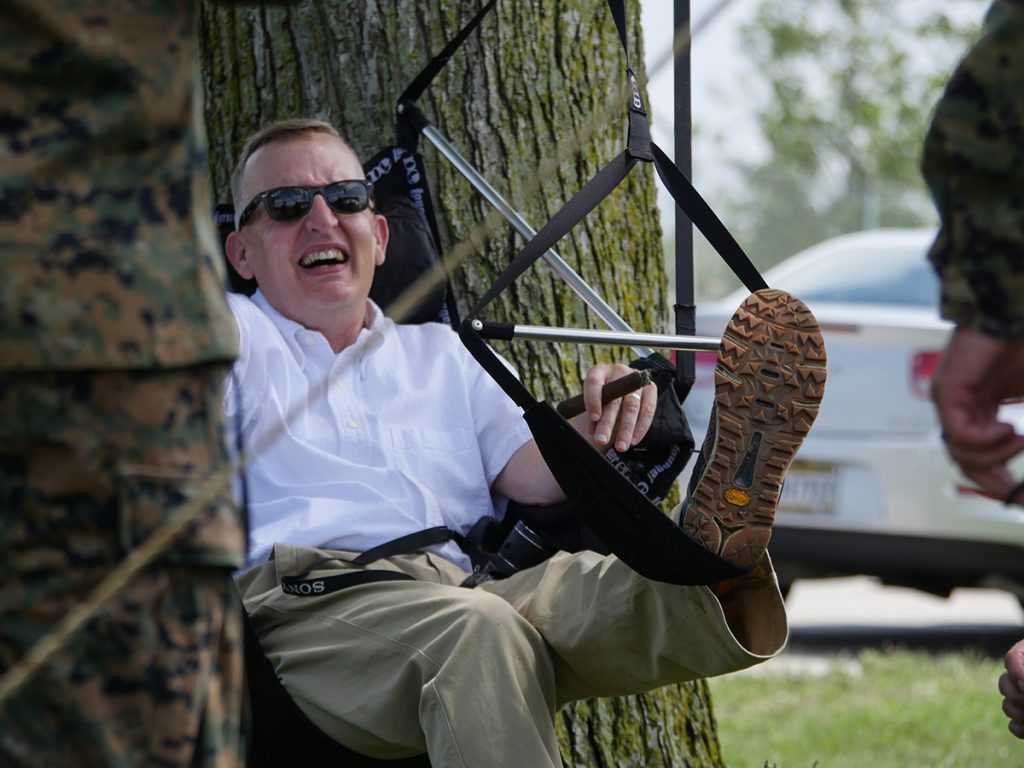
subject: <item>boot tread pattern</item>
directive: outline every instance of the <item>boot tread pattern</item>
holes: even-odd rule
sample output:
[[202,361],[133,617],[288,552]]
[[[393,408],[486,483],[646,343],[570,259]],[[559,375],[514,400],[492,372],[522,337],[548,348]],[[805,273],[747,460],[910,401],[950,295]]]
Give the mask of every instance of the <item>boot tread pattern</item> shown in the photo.
[[682,525],[687,534],[701,545],[739,568],[752,569],[768,546],[784,475],[817,416],[826,380],[826,357],[824,343],[815,318],[802,301],[779,289],[762,289],[748,297],[733,316],[724,332],[718,355],[714,416],[708,432],[713,450],[705,458],[704,469],[688,501]]

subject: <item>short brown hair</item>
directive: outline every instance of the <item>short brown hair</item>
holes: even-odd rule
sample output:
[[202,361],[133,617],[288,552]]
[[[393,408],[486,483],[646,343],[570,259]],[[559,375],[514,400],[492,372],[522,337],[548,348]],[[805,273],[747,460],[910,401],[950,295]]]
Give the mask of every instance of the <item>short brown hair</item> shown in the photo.
[[298,118],[279,121],[269,124],[250,136],[243,147],[231,177],[231,190],[237,218],[245,201],[240,199],[242,179],[246,162],[259,148],[275,142],[290,140],[308,134],[326,134],[336,138],[347,146],[349,146],[333,126],[322,120],[306,118]]

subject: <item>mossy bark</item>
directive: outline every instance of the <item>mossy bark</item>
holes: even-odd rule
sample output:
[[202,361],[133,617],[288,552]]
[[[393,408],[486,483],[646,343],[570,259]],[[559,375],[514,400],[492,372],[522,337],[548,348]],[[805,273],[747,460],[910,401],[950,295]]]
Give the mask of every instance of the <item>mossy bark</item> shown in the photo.
[[[626,65],[610,14],[601,0],[517,0],[499,3],[419,101],[426,116],[522,215],[538,229],[593,175],[625,147],[625,106],[617,103]],[[216,199],[230,200],[228,180],[235,157],[248,134],[269,121],[293,117],[318,117],[333,123],[363,158],[393,141],[394,111],[399,95],[422,67],[480,6],[479,0],[311,0],[292,6],[229,7],[203,1],[198,12],[211,166]],[[560,719],[566,761],[573,766],[721,766],[707,686],[697,683],[665,688],[642,696],[582,703],[566,710]],[[669,332],[668,304],[652,168],[642,164],[617,191],[556,247],[560,255],[637,331]],[[572,327],[603,326],[548,267],[533,267],[488,309],[488,319]],[[499,345],[538,398],[558,399],[578,391],[580,378],[594,361],[630,358],[629,350],[514,342]],[[490,208],[448,162],[422,143],[445,249],[449,252],[480,228]],[[450,278],[463,311],[480,297],[524,243],[505,225],[491,228]],[[643,70],[638,5],[629,4],[633,69]]]

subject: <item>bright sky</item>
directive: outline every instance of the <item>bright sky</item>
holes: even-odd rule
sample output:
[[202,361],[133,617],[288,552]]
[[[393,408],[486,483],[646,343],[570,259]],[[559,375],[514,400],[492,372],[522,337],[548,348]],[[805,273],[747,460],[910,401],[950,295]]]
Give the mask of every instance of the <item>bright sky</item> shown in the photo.
[[[694,127],[694,184],[715,208],[717,192],[737,182],[728,162],[739,158],[756,159],[763,146],[750,103],[751,93],[759,84],[750,80],[750,71],[739,45],[738,30],[756,11],[759,0],[690,0],[691,14],[695,30],[691,54],[692,80],[692,111]],[[653,138],[668,154],[673,155],[673,67],[670,60],[675,0],[640,0],[649,82]],[[988,5],[987,0],[945,0],[944,11],[965,21],[978,23]],[[670,199],[659,186],[659,204],[664,213],[671,210]],[[907,2],[904,6],[909,14],[919,11],[922,6]],[[960,53],[950,51],[951,63]]]
[[[696,135],[694,165],[695,184],[704,191],[712,179],[722,179],[726,171],[722,150],[709,139],[716,134],[728,133],[730,154],[756,152],[759,135],[740,82],[740,52],[737,36],[738,29],[756,7],[756,0],[691,0],[691,17],[696,30],[691,54],[692,112]],[[644,31],[653,138],[671,157],[674,144],[673,66],[669,59],[673,35],[674,0],[641,0],[642,23]],[[670,207],[670,201],[659,185],[659,197],[663,211]]]
[[[757,4],[755,0],[691,0],[691,17],[696,28],[691,56],[694,115],[698,118],[709,115],[715,121],[723,110],[722,101],[713,103],[710,97],[715,89],[727,88],[731,79],[736,76],[738,51],[737,30]],[[671,145],[673,72],[673,64],[668,59],[673,39],[674,0],[641,0],[641,16],[645,37],[650,94],[653,106],[664,104],[666,108],[656,109],[653,118],[658,144]]]

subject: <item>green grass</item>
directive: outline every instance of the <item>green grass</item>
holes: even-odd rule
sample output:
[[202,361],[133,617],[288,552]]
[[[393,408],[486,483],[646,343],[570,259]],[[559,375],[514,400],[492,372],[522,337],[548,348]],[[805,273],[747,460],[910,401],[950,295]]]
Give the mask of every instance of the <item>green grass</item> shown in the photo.
[[785,672],[784,660],[773,672],[771,661],[758,672],[745,672],[709,681],[724,761],[728,768],[981,768],[1008,768],[1024,765],[1024,743],[1009,734],[996,685],[1002,662],[965,654],[932,655],[902,650],[893,652],[865,651],[855,658],[831,665],[824,674]]

